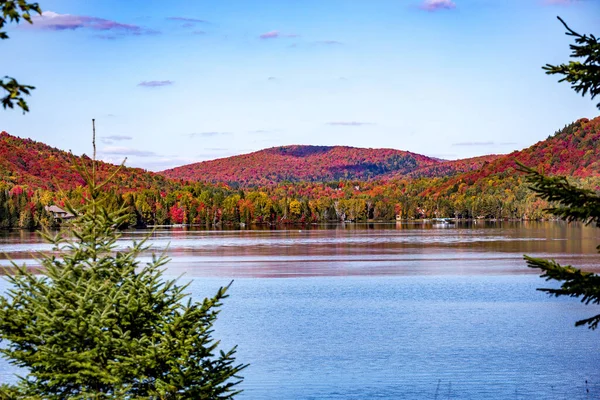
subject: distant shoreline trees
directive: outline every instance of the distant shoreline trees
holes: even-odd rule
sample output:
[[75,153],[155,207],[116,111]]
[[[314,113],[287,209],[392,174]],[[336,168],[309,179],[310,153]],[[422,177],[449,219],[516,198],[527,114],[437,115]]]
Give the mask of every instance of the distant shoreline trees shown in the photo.
[[[324,184],[296,184],[267,188],[234,190],[199,184],[186,186],[167,192],[148,190],[120,193],[115,190],[107,190],[107,205],[111,211],[124,207],[130,216],[122,223],[121,228],[165,225],[230,226],[240,224],[269,224],[274,225],[352,221],[356,222],[387,221],[433,218],[532,220],[546,219],[548,215],[542,211],[549,205],[546,201],[538,199],[533,192],[527,190],[525,181],[521,178],[498,180],[494,178],[486,181],[499,185],[485,188],[473,187],[458,188],[454,191],[436,196],[423,194],[429,185],[422,181],[393,184],[342,182],[343,188],[332,188]],[[82,189],[67,190],[60,194],[40,189],[33,190],[19,185],[0,185],[0,229],[33,229],[57,226],[61,223],[46,210],[46,206],[54,204],[62,208],[67,201],[76,204],[84,200]],[[592,179],[586,185],[591,186],[598,184],[600,180]],[[361,190],[354,189],[360,183]]]
[[[393,221],[397,219],[446,218],[475,219],[542,219],[547,215],[542,211],[548,203],[536,198],[533,192],[527,190],[525,181],[519,177],[500,179],[495,177],[486,180],[483,188],[478,185],[455,187],[438,195],[431,195],[426,192],[432,189],[431,180],[423,179],[393,183],[363,182],[337,182],[333,184],[300,183],[253,189],[232,189],[203,184],[183,185],[176,189],[168,191],[149,189],[121,193],[115,189],[107,189],[107,207],[111,210],[126,209],[129,217],[123,221],[121,228],[177,224],[194,225],[279,224],[342,222]],[[34,229],[56,226],[61,223],[46,211],[46,207],[53,204],[64,208],[66,203],[78,204],[85,200],[85,194],[82,188],[66,190],[61,193],[0,182],[0,229]],[[591,178],[587,185],[600,184]]]

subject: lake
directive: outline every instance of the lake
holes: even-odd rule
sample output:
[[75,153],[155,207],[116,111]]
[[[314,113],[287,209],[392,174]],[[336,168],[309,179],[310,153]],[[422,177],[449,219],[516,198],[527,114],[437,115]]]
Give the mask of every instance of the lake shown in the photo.
[[[241,399],[587,399],[600,397],[600,332],[573,327],[576,320],[600,313],[600,306],[584,306],[575,299],[555,299],[534,289],[557,286],[538,277],[538,272],[525,267],[522,254],[553,258],[560,262],[599,272],[600,261],[595,248],[600,242],[600,229],[558,222],[499,223],[480,222],[452,225],[416,224],[352,224],[282,229],[212,230],[158,229],[148,241],[157,252],[166,250],[172,259],[166,274],[191,281],[190,292],[198,300],[234,280],[213,334],[221,340],[225,349],[238,344],[237,361],[251,364],[244,372]],[[36,264],[30,253],[49,249],[36,235],[26,232],[0,233],[0,251],[21,263]],[[148,232],[126,231],[118,247],[125,248],[132,239],[140,240]],[[10,382],[15,371],[0,359],[0,382]]]

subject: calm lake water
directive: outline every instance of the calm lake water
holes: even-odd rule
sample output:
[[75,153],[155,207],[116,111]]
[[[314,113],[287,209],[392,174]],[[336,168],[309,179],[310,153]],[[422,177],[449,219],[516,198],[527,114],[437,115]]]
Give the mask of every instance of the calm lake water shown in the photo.
[[[226,348],[238,344],[237,361],[251,364],[244,372],[241,399],[600,399],[600,332],[574,327],[575,320],[600,313],[600,307],[582,305],[575,299],[555,299],[534,289],[557,286],[539,278],[537,272],[526,267],[521,255],[527,254],[546,257],[589,270],[600,271],[600,260],[594,247],[600,243],[600,229],[560,223],[481,223],[452,225],[410,224],[341,225],[280,230],[241,230],[237,231],[157,230],[148,242],[156,252],[166,250],[172,258],[167,274],[191,281],[190,292],[198,300],[215,292],[217,288],[235,279],[214,332]],[[23,232],[0,233],[0,251],[21,263],[36,264],[30,253],[49,249],[36,235]],[[14,369],[0,359],[0,382],[13,381]],[[141,239],[147,231],[126,232],[119,246],[126,248],[132,239]],[[0,257],[0,264],[6,264],[6,257]]]

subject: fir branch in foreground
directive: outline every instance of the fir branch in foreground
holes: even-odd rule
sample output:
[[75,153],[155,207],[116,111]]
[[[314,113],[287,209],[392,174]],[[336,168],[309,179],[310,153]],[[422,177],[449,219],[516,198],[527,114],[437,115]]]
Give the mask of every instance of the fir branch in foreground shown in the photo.
[[[549,75],[556,74],[563,75],[559,82],[567,81],[571,84],[571,88],[584,96],[589,92],[592,100],[600,93],[600,41],[593,34],[587,35],[582,35],[574,31],[559,17],[557,17],[567,30],[566,35],[574,37],[576,44],[571,44],[570,48],[572,51],[571,58],[582,59],[582,61],[571,61],[567,64],[553,65],[547,64],[542,67]],[[600,102],[596,105],[600,110]]]
[[[582,303],[589,304],[600,304],[600,276],[592,273],[582,271],[571,266],[562,266],[553,260],[548,260],[530,257],[526,255],[524,257],[528,267],[541,269],[544,273],[540,276],[548,281],[553,280],[563,282],[559,289],[545,288],[537,289],[556,297],[564,296],[573,297],[580,297]],[[589,329],[596,329],[600,321],[600,313],[590,318],[577,321],[576,326],[588,325]]]
[[596,226],[600,226],[600,196],[592,190],[579,188],[569,183],[565,177],[557,176],[549,177],[542,174],[535,170],[517,162],[519,171],[527,173],[526,178],[527,182],[531,184],[530,189],[537,193],[540,198],[553,202],[558,202],[557,206],[546,209],[550,213],[568,221],[581,221],[587,224],[594,222]]
[[[531,184],[530,189],[537,193],[538,197],[559,204],[545,210],[568,221],[582,221],[588,224],[593,222],[600,227],[600,197],[595,191],[579,188],[569,183],[565,177],[548,177],[535,170],[517,162],[518,170],[525,173],[527,182]],[[593,35],[581,35],[570,28],[559,16],[558,18],[567,30],[567,35],[575,38],[575,44],[570,44],[571,57],[579,60],[556,66],[547,64],[543,68],[547,74],[557,74],[565,76],[559,82],[567,81],[576,92],[585,96],[588,92],[593,100],[600,92],[600,41]],[[541,277],[562,282],[561,288],[557,289],[546,288],[538,289],[556,297],[562,296],[577,297],[585,304],[600,304],[600,276],[568,266],[563,267],[554,261],[535,258],[524,256],[529,267],[543,270]],[[600,313],[590,318],[577,321],[576,326],[587,325],[591,329],[596,329],[600,321]],[[600,102],[596,105],[600,109]]]

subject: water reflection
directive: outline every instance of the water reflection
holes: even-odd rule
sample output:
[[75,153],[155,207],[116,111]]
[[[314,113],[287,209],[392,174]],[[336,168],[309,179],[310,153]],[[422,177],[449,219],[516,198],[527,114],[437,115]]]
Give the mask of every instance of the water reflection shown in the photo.
[[[522,260],[523,253],[552,258],[599,272],[600,266],[595,247],[600,242],[599,229],[561,223],[483,223],[439,226],[428,224],[355,224],[299,227],[280,230],[267,228],[235,230],[159,229],[151,233],[149,241],[155,251],[166,251],[172,260],[166,273],[191,281],[189,292],[198,301],[236,278],[215,327],[215,337],[222,340],[223,348],[239,345],[238,361],[252,364],[244,373],[241,400],[283,399],[437,399],[588,399],[600,396],[600,345],[597,332],[573,327],[575,321],[598,313],[598,306],[584,306],[575,299],[554,299],[534,289],[546,285]],[[34,263],[31,253],[50,249],[37,235],[26,232],[0,232],[0,251],[21,262]],[[14,382],[19,371],[0,358],[0,383]],[[127,231],[117,245],[121,250],[147,235],[148,231]],[[0,281],[0,292],[8,289],[6,281]],[[142,261],[151,260],[149,252],[142,255]]]
[[[419,223],[310,225],[283,229],[274,229],[262,226],[251,229],[225,230],[176,229],[160,228],[153,231],[126,231],[118,242],[116,250],[125,250],[133,240],[140,240],[149,234],[148,244],[152,249],[141,256],[143,261],[150,260],[151,254],[165,251],[173,260],[168,267],[168,272],[176,274],[184,273],[195,276],[263,277],[375,275],[437,275],[490,274],[531,274],[536,272],[525,267],[522,258],[523,254],[552,258],[563,263],[594,271],[600,271],[596,248],[600,240],[599,230],[586,226],[556,222],[458,222],[454,224]],[[51,250],[37,234],[23,231],[0,234],[0,265],[6,265],[8,258],[33,266],[37,265],[32,254]]]

